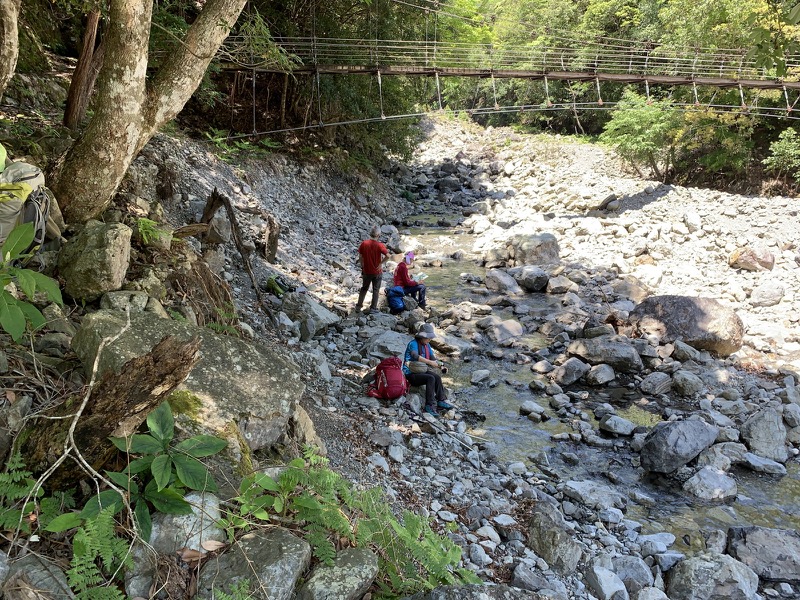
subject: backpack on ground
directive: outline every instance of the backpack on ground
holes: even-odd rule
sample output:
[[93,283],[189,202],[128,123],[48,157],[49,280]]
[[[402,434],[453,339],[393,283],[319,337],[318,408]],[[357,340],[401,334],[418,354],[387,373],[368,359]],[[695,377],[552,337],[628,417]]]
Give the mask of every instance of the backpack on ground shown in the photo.
[[28,163],[19,161],[8,163],[0,175],[0,244],[4,243],[9,234],[16,226],[26,223],[34,223],[34,239],[30,246],[26,249],[24,253],[35,253],[47,239],[60,239],[63,228],[63,219],[52,192],[44,185],[45,179],[41,169]]
[[403,300],[404,294],[403,286],[394,286],[386,289],[387,303],[388,304],[390,313],[394,315],[403,312],[406,308],[405,304]]
[[402,360],[398,357],[394,356],[382,360],[376,367],[375,382],[371,384],[367,392],[369,396],[382,399],[393,400],[405,395],[408,390],[408,383],[402,369]]

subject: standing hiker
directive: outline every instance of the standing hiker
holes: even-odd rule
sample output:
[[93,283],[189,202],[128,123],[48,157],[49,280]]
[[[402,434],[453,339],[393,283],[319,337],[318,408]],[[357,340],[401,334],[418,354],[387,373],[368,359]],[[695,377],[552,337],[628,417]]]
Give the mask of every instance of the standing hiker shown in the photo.
[[361,311],[363,303],[370,286],[373,288],[369,313],[377,312],[377,308],[383,270],[382,266],[388,256],[388,249],[379,239],[381,232],[380,227],[376,225],[370,229],[370,239],[364,240],[360,245],[358,249],[359,256],[358,260],[361,266],[362,274],[362,286],[359,293],[359,297],[355,308],[356,312]]

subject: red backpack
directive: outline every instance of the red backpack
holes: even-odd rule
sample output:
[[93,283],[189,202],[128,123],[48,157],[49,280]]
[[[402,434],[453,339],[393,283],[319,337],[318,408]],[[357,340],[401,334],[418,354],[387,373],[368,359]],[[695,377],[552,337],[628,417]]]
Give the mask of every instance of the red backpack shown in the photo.
[[408,390],[408,383],[402,369],[402,360],[398,357],[394,356],[382,360],[376,367],[376,371],[375,382],[369,386],[367,394],[372,397],[390,400],[396,399],[406,394]]

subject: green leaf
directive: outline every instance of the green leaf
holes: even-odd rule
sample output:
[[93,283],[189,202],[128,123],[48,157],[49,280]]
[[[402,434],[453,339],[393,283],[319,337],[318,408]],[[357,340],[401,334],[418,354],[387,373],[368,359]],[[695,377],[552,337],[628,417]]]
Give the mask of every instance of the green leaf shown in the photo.
[[130,439],[129,453],[146,454],[160,454],[164,449],[164,445],[151,435],[143,434],[134,434]]
[[124,473],[106,471],[105,473],[109,480],[119,487],[133,494],[138,493],[138,488],[135,483],[131,480],[130,476]]
[[17,301],[17,305],[20,310],[21,311],[33,330],[37,330],[45,325],[46,325],[46,320],[40,311],[30,303],[19,300],[21,301]]
[[172,458],[168,455],[165,454],[155,457],[151,465],[151,471],[159,491],[163,490],[168,485],[169,485],[172,474]]
[[29,274],[35,281],[36,287],[44,292],[49,300],[63,306],[62,295],[57,281],[39,272],[28,270]]
[[115,513],[122,509],[123,505],[122,497],[115,490],[105,490],[89,499],[80,513],[80,516],[85,519],[91,519],[97,516],[102,509],[113,507]]
[[0,256],[3,262],[19,258],[28,248],[32,244],[35,234],[34,224],[30,222],[18,226],[13,229],[0,249]]
[[145,496],[153,505],[158,511],[167,514],[192,514],[192,507],[177,491],[171,488],[166,488],[160,491],[154,490],[146,491]]
[[306,463],[304,459],[300,458],[296,458],[289,462],[287,466],[291,468],[302,469],[306,468]]
[[174,421],[171,409],[168,402],[165,401],[147,416],[147,422],[151,435],[162,442],[167,442],[171,441],[174,435]]
[[26,322],[24,315],[17,305],[17,301],[3,289],[0,295],[0,325],[12,338],[16,343],[24,335]]
[[32,271],[25,269],[19,269],[13,268],[8,271],[13,278],[16,279],[17,283],[27,298],[33,300],[35,295],[36,285],[35,278],[31,276]]
[[150,512],[146,502],[141,500],[136,503],[134,511],[136,522],[140,537],[146,542],[149,542],[152,532],[152,521]]
[[205,466],[195,458],[190,457],[183,455],[177,454],[172,457],[178,477],[183,484],[187,487],[194,490],[204,490],[215,491],[216,487],[215,482]]
[[218,453],[227,446],[227,441],[217,437],[209,435],[197,435],[183,441],[175,446],[175,450],[182,452],[196,458],[206,457]]
[[293,506],[297,508],[304,508],[312,510],[321,510],[322,506],[316,499],[310,496],[305,495],[295,498],[293,501]]
[[284,509],[284,502],[282,498],[280,497],[276,497],[274,502],[273,507],[276,513],[282,513]]
[[126,469],[127,472],[132,475],[144,472],[149,470],[155,457],[151,455],[148,455],[131,461]]
[[54,518],[44,529],[47,531],[57,533],[69,530],[79,526],[83,523],[83,518],[81,518],[80,514],[76,512],[67,512],[69,513],[62,514]]
[[254,484],[258,486],[267,491],[276,492],[280,489],[278,485],[273,478],[268,475],[264,473],[255,473],[253,476],[253,480]]
[[789,11],[788,20],[789,24],[795,25],[800,24],[800,3],[798,3]]

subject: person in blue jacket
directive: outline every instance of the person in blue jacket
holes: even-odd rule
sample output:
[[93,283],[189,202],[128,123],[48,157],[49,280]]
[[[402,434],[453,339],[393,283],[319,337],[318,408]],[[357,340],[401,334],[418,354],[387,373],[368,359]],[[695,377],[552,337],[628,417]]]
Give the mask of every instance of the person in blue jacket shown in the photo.
[[442,382],[441,376],[435,371],[430,370],[441,368],[442,373],[446,373],[446,367],[436,360],[434,352],[430,345],[429,341],[435,337],[435,332],[432,324],[426,323],[420,329],[407,346],[404,358],[403,371],[408,381],[411,386],[425,386],[426,403],[424,408],[425,412],[435,416],[439,416],[438,408],[446,410],[453,408],[447,401],[447,394]]

